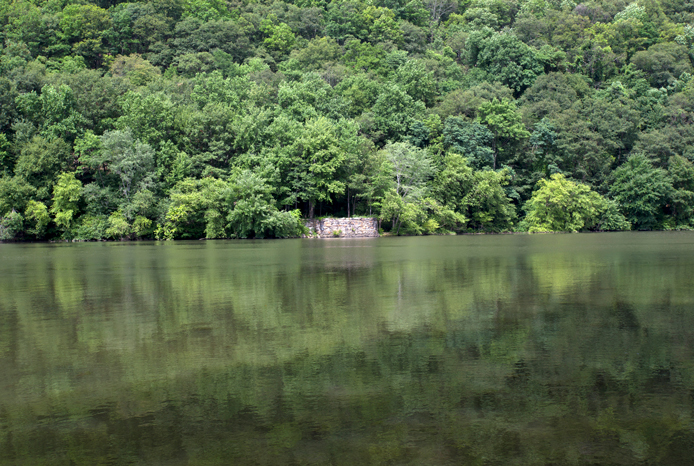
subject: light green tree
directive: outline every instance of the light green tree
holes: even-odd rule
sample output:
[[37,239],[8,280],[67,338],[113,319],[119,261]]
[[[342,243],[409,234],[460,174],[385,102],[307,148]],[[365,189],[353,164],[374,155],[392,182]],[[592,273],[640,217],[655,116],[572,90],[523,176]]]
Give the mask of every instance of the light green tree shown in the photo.
[[54,217],[54,222],[64,233],[64,235],[69,235],[69,231],[78,213],[79,208],[78,204],[81,198],[82,186],[81,182],[75,178],[75,174],[71,172],[62,173],[58,176],[57,181],[53,189],[53,202],[50,210]]
[[[614,211],[614,205],[582,183],[575,182],[566,178],[561,174],[553,174],[550,180],[542,179],[538,182],[538,188],[524,207],[527,212],[525,222],[529,232],[557,232],[564,231],[573,232],[601,227],[605,229],[620,230],[629,229],[629,223],[618,213]],[[605,219],[605,214],[609,214],[610,218]]]
[[50,222],[50,218],[47,207],[44,203],[31,200],[28,203],[24,215],[27,225],[27,233],[28,233],[39,239],[43,238],[46,232],[46,228]]

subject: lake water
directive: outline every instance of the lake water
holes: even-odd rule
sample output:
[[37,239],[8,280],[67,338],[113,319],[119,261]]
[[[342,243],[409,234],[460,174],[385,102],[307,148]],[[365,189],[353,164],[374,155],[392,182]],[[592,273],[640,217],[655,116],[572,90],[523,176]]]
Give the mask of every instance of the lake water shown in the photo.
[[692,465],[694,456],[694,233],[641,233],[383,238],[356,240],[204,241],[163,243],[0,244],[0,465],[378,465]]

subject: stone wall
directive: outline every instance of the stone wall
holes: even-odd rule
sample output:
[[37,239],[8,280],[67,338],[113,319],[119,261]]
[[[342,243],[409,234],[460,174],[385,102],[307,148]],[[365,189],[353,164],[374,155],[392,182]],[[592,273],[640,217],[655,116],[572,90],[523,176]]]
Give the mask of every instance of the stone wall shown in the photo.
[[327,218],[319,220],[307,220],[305,223],[306,227],[311,231],[311,236],[321,238],[336,238],[334,237],[347,238],[378,237],[378,223],[377,219],[369,217],[353,217],[349,218]]

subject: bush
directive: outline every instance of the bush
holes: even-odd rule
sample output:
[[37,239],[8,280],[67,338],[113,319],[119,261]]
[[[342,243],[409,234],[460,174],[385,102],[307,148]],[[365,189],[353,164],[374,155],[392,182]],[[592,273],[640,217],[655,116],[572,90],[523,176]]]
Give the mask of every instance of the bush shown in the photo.
[[0,222],[0,240],[11,240],[16,239],[18,235],[22,232],[24,219],[23,216],[14,210],[12,210],[3,216]]
[[616,205],[593,191],[586,185],[566,179],[562,174],[553,174],[550,180],[542,179],[537,182],[539,187],[525,206],[527,213],[524,223],[529,232],[550,232],[607,229],[623,230],[628,229],[630,225],[616,209]]

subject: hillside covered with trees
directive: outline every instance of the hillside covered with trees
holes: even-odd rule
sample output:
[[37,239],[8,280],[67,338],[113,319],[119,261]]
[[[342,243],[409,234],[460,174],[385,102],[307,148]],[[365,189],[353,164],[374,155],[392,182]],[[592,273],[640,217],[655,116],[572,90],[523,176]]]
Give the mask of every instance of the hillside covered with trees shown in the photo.
[[576,3],[571,0],[305,0],[286,1],[160,0],[133,2],[74,0],[0,0],[0,240],[60,239],[79,240],[156,238],[167,239],[285,237],[301,234],[301,217],[371,215],[395,235],[464,232],[686,229],[694,227],[694,3],[688,0],[601,0]]

